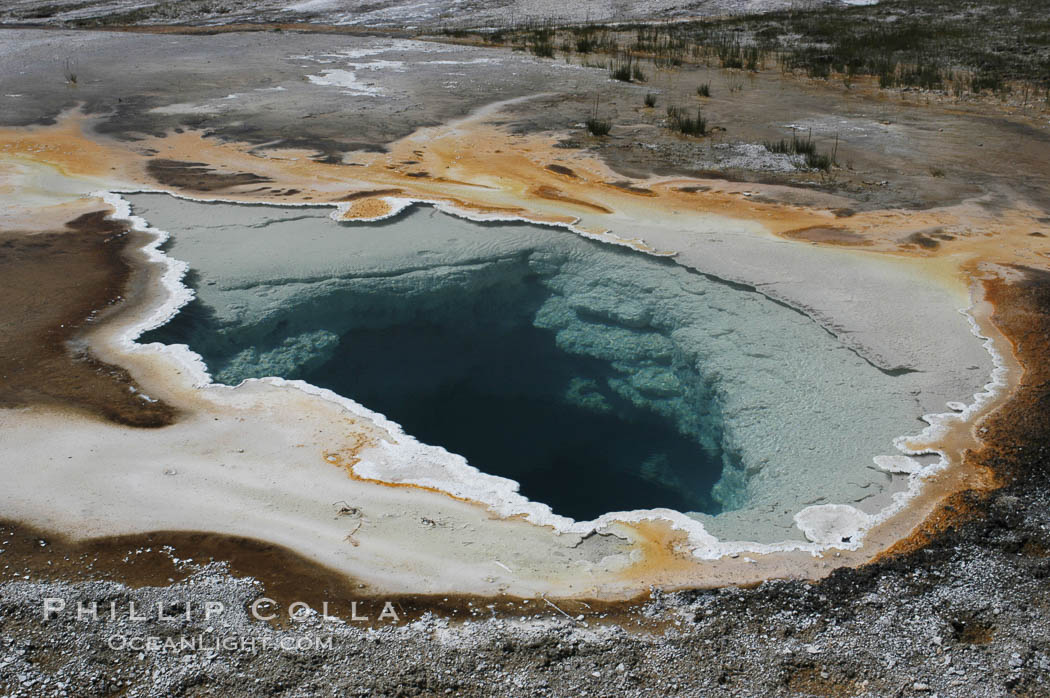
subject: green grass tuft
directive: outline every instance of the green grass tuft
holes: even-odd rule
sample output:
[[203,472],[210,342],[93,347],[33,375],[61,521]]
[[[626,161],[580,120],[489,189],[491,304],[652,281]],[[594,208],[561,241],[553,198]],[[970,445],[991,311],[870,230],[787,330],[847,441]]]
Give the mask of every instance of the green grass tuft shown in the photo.
[[707,131],[707,119],[702,115],[702,111],[698,107],[695,119],[687,114],[681,107],[673,106],[668,106],[667,112],[670,128],[686,135],[695,136],[704,136]]

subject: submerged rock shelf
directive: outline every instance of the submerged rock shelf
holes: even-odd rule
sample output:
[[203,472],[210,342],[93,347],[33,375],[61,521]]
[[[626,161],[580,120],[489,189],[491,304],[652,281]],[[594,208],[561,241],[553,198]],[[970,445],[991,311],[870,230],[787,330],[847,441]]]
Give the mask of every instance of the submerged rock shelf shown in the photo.
[[421,207],[385,223],[345,225],[328,219],[329,210],[196,203],[160,195],[129,196],[138,214],[173,235],[166,252],[189,263],[197,298],[165,326],[142,338],[142,342],[186,343],[203,357],[216,381],[228,383],[269,375],[303,379],[353,399],[401,424],[410,435],[465,456],[477,468],[521,482],[523,494],[575,519],[589,519],[609,511],[666,507],[689,513],[719,537],[768,543],[802,538],[792,516],[810,504],[850,504],[874,514],[905,481],[872,466],[873,456],[894,453],[893,438],[918,431],[914,377],[880,372],[809,318],[760,294],[701,275],[677,264],[586,240],[567,232],[527,224],[477,224]]

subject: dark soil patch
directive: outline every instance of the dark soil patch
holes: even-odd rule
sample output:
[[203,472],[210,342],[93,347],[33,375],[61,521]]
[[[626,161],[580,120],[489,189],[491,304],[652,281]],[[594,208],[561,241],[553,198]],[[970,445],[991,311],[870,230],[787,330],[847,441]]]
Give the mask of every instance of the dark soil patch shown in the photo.
[[872,245],[871,241],[859,234],[844,228],[824,226],[815,226],[784,232],[784,236],[789,238],[814,242],[844,245]]
[[577,177],[574,171],[570,168],[561,165],[555,164],[550,164],[546,166],[547,171],[548,170],[555,173],[571,177]]
[[615,182],[607,182],[608,185],[627,192],[644,196],[656,196],[656,194],[650,189],[633,185],[630,181],[617,181]]
[[402,189],[392,188],[382,189],[362,191],[352,193],[339,198],[337,201],[344,202],[349,202],[367,198],[398,195],[402,193]]
[[173,422],[176,410],[164,403],[147,401],[125,369],[98,361],[85,351],[71,345],[79,330],[93,322],[99,312],[121,301],[129,276],[129,268],[122,256],[128,238],[125,224],[107,219],[104,210],[80,216],[67,224],[69,231],[36,234],[10,233],[0,234],[0,296],[5,300],[0,306],[0,408],[39,404],[56,405],[88,411],[119,423],[141,427],[159,427]]
[[271,182],[270,178],[246,172],[230,173],[216,172],[203,163],[179,161],[167,159],[155,159],[148,162],[147,171],[155,179],[163,184],[188,191],[205,192],[217,191],[243,185]]

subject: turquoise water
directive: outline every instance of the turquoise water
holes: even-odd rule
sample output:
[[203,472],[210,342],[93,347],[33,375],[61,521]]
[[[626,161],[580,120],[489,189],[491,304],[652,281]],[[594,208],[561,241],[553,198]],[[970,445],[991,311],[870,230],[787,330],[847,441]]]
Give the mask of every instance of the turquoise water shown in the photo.
[[[535,326],[536,315],[552,294],[539,276],[530,273],[525,259],[479,294],[449,288],[441,306],[448,312],[430,312],[394,326],[352,330],[344,334],[328,361],[302,373],[301,378],[350,397],[390,417],[418,439],[457,452],[485,471],[517,479],[525,496],[549,504],[558,513],[585,521],[612,510],[661,507],[717,513],[719,508],[708,493],[721,475],[720,454],[705,452],[664,417],[621,396],[609,386],[621,376],[608,362],[559,348],[555,331]],[[399,296],[390,296],[388,302],[399,303]]]
[[[566,311],[549,278],[565,262],[548,251],[531,251],[456,270],[431,286],[386,277],[332,290],[332,296],[312,299],[309,311],[300,304],[258,336],[256,328],[232,328],[200,297],[182,310],[170,323],[142,338],[145,342],[184,343],[199,352],[219,380],[233,385],[246,378],[270,375],[301,379],[351,398],[401,424],[413,437],[459,454],[484,471],[518,480],[523,495],[548,504],[559,514],[586,520],[610,511],[662,507],[715,514],[722,508],[709,494],[723,472],[717,422],[711,422],[705,447],[640,395],[667,398],[678,384],[664,338],[657,333],[632,351],[639,364],[619,365],[610,359],[629,357],[615,346],[616,337],[589,337],[608,344],[607,354],[596,359],[594,349],[573,351],[568,326],[558,316]],[[333,332],[321,309],[335,304],[358,316],[349,329]],[[639,367],[651,373],[645,385],[628,387]],[[294,317],[306,312],[316,319],[306,328]],[[186,281],[200,291],[200,276],[192,273]],[[696,403],[696,412],[710,412],[715,405]],[[611,249],[608,254],[628,257],[631,253]],[[635,331],[632,345],[646,335]]]
[[609,511],[667,507],[695,514],[716,534],[771,541],[798,536],[790,516],[810,503],[862,502],[886,490],[890,476],[871,467],[871,456],[892,451],[892,438],[915,428],[907,376],[888,376],[865,362],[806,316],[748,289],[703,276],[673,263],[590,241],[566,232],[529,225],[481,225],[420,208],[385,224],[340,225],[327,218],[327,210],[200,204],[158,195],[129,196],[138,214],[173,235],[167,253],[190,263],[197,299],[143,340],[187,344],[202,356],[216,380],[226,383],[270,375],[302,379],[347,396],[401,424],[409,435],[465,456],[478,469],[519,481],[523,494],[575,519],[588,519]]

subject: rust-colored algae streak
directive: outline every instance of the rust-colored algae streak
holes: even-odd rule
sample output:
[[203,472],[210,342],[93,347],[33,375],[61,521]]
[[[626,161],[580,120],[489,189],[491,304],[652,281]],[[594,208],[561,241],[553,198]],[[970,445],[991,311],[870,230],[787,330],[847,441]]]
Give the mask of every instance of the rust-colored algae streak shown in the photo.
[[673,586],[680,586],[683,580],[695,577],[700,562],[692,553],[692,546],[686,533],[673,528],[671,522],[661,519],[653,519],[621,524],[624,528],[629,529],[635,537],[632,547],[638,557],[630,566],[621,573],[622,577],[643,583]]
[[[470,202],[460,198],[450,198],[445,199],[457,207],[467,211],[472,211],[480,213],[503,214],[511,216],[522,216],[526,214],[526,210],[517,206],[507,206],[480,204],[474,202]],[[572,217],[565,217],[565,220],[572,220]]]
[[[1028,235],[1039,214],[1038,210],[1018,201],[1014,208],[987,210],[975,202],[965,202],[952,207],[915,211],[892,209],[854,213],[849,217],[848,238],[871,252],[903,257],[934,258],[955,258],[951,263],[962,279],[972,278],[965,268],[974,260],[1029,264],[1046,262],[1039,259],[1050,247],[1041,241],[1035,241]],[[773,233],[788,239],[803,239],[820,244],[839,245],[844,243],[834,239],[819,239],[821,235],[811,235],[795,226],[790,228],[777,221],[763,221]],[[838,225],[830,226],[827,221],[812,225],[817,227],[840,229]]]
[[532,190],[532,194],[540,198],[561,202],[580,207],[605,214],[612,214],[612,210],[604,206],[579,199],[566,195],[557,188],[547,185],[542,185]]
[[988,297],[995,307],[993,319],[1011,343],[1023,371],[1016,390],[1004,407],[981,425],[985,447],[973,456],[975,462],[994,471],[1005,483],[1019,478],[1020,458],[1034,449],[1039,451],[1044,459],[1050,455],[1050,349],[1050,271],[1018,266],[1016,270],[1023,274],[1023,279],[1012,281],[993,278],[985,281]]
[[[1027,264],[1044,263],[1050,244],[1029,235],[1044,214],[1019,203],[1014,209],[990,210],[976,202],[922,211],[891,209],[850,213],[848,233],[834,235],[816,232],[820,229],[838,230],[844,199],[831,197],[824,206],[817,197],[807,206],[796,202],[801,195],[813,198],[815,194],[770,186],[713,180],[667,178],[642,184],[613,179],[605,163],[581,153],[572,158],[573,167],[550,165],[551,160],[569,157],[556,149],[556,137],[513,135],[479,117],[448,127],[428,128],[390,145],[387,153],[359,153],[353,166],[289,157],[300,152],[293,150],[261,150],[255,146],[208,139],[200,132],[171,133],[132,144],[95,142],[81,131],[87,117],[75,112],[63,116],[55,126],[0,130],[0,154],[14,154],[55,166],[68,173],[130,177],[149,187],[166,186],[177,192],[184,191],[169,179],[166,185],[149,171],[150,152],[158,159],[196,164],[218,172],[243,173],[290,188],[280,195],[289,202],[347,201],[347,189],[376,192],[397,191],[406,198],[451,202],[466,211],[515,214],[537,222],[571,222],[573,208],[596,212],[637,212],[640,206],[653,215],[681,212],[716,215],[759,223],[770,232],[788,239],[834,245],[851,244],[888,255],[929,257],[959,254]],[[271,189],[245,191],[226,180],[232,188],[222,194],[227,200],[250,203],[273,200]],[[1004,242],[1018,244],[1004,260]],[[418,163],[413,172],[402,171],[404,161]],[[928,238],[937,246],[919,246]],[[418,178],[419,172],[442,174]]]
[[54,166],[66,175],[121,177],[125,175],[127,162],[139,162],[142,156],[122,144],[106,145],[95,141],[85,135],[82,129],[84,118],[80,112],[70,112],[58,119],[56,124],[49,126],[34,126],[19,128],[0,128],[0,156],[15,156]]
[[973,500],[976,493],[989,491],[995,487],[991,482],[988,487],[979,490],[969,489],[955,493],[945,499],[932,514],[922,521],[918,527],[907,537],[898,541],[886,550],[872,558],[871,564],[877,563],[892,558],[911,554],[921,549],[950,529],[981,514]]
[[36,233],[0,232],[0,298],[0,407],[47,405],[85,410],[115,422],[138,427],[161,427],[172,423],[176,415],[173,407],[144,395],[124,369],[97,361],[88,352],[71,348],[70,341],[103,310],[121,301],[131,272],[122,256],[127,240],[125,224],[107,219],[108,211],[96,211],[69,221],[67,231]]

